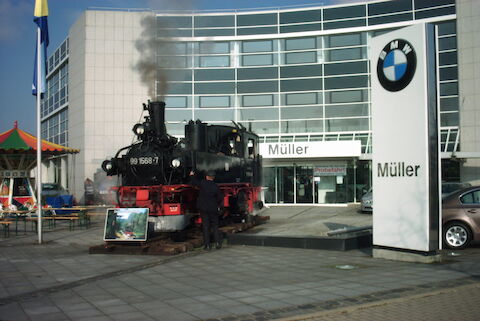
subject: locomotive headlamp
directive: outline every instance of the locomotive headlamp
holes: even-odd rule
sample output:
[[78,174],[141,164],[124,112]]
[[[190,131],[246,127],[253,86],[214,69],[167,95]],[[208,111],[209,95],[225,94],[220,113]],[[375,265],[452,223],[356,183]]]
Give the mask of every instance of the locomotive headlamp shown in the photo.
[[110,162],[109,162],[105,164],[105,168],[109,171],[113,168],[113,164]]
[[116,168],[114,161],[110,160],[105,160],[102,164],[101,166],[103,170],[108,174],[110,175],[115,173],[117,169]]
[[181,161],[178,159],[173,159],[171,162],[171,164],[173,168],[177,168],[181,165]]
[[133,127],[133,132],[138,136],[140,136],[144,134],[145,132],[145,126],[142,124],[139,123],[137,124]]

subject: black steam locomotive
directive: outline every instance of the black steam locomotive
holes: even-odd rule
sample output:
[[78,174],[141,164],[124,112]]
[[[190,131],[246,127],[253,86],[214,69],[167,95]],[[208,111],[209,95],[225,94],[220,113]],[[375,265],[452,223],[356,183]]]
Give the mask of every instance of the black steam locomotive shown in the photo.
[[224,193],[224,208],[223,217],[241,220],[258,208],[262,206],[259,196],[261,187],[261,157],[258,153],[258,136],[239,124],[233,122],[234,126],[213,125],[191,120],[185,127],[185,137],[179,140],[167,134],[165,123],[165,102],[149,102],[142,107],[148,112],[144,122],[136,124],[132,129],[139,140],[131,145],[120,149],[112,159],[103,162],[102,168],[109,175],[120,175],[122,184],[117,189],[117,207],[136,207],[149,208],[149,221],[154,227],[154,231],[175,231],[182,230],[194,220],[200,223],[196,208],[197,188],[190,184],[190,171],[202,176],[206,171],[215,170],[217,183]]

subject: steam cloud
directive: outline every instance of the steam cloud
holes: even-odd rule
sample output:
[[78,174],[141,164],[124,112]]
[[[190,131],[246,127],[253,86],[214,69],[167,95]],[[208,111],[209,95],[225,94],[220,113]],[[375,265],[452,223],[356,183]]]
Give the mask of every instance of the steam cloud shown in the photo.
[[[149,97],[156,100],[157,96],[163,101],[168,92],[169,83],[171,68],[175,68],[176,43],[170,40],[170,32],[179,26],[172,25],[166,25],[157,20],[155,14],[153,13],[145,16],[141,21],[142,31],[141,38],[136,41],[135,45],[140,54],[140,58],[133,68],[139,73],[142,83],[147,86]],[[175,1],[160,0],[156,1],[149,1],[150,7],[154,10],[161,10],[165,12],[173,10],[180,10],[184,12],[188,10],[193,10],[193,0],[179,0]],[[157,80],[159,85],[155,89]]]

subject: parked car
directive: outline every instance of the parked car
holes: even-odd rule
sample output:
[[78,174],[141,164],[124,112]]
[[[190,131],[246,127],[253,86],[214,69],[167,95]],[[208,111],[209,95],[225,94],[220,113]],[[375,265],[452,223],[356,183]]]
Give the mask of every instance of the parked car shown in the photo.
[[467,183],[455,182],[443,182],[442,185],[442,198],[454,192],[464,188],[471,187],[471,184]]
[[443,199],[442,206],[442,212],[443,240],[445,247],[452,249],[462,249],[468,246],[472,240],[480,241],[480,186],[474,186],[465,188],[454,192],[448,195]]
[[[448,195],[454,192],[464,188],[471,187],[471,184],[467,183],[455,182],[446,182],[442,183],[442,199]],[[361,212],[366,213],[372,213],[373,211],[373,203],[372,190],[371,188],[362,196],[361,201]]]
[[372,213],[373,211],[373,205],[372,190],[371,188],[362,196],[361,201],[361,212],[366,213]]
[[42,198],[51,197],[55,197],[68,194],[68,191],[67,191],[57,183],[42,183]]

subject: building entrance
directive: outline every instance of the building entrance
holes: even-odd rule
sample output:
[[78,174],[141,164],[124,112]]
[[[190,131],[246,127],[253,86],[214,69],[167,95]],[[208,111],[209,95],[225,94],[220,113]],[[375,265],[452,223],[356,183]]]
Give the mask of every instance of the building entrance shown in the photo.
[[288,166],[268,166],[263,168],[263,181],[265,202],[268,204],[338,204],[358,201],[362,195],[362,193],[369,185],[369,167],[361,162],[353,160],[325,162],[320,161],[313,164],[296,164]]

